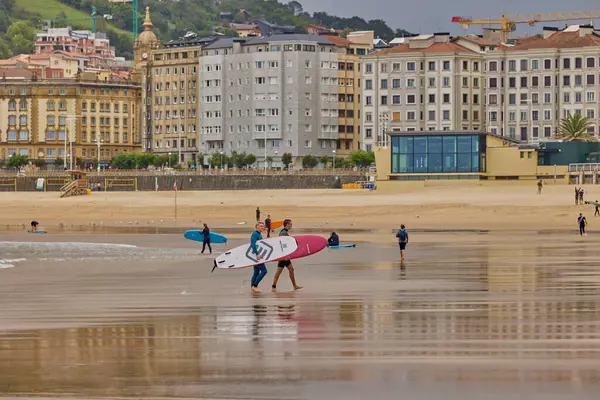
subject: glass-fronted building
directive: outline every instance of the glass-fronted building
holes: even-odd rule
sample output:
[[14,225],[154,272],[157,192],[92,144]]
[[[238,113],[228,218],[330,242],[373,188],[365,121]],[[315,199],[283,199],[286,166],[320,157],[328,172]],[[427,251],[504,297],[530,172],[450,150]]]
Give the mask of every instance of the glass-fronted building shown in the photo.
[[391,179],[396,180],[456,179],[479,179],[481,174],[485,172],[486,134],[474,131],[418,131],[413,132],[390,132],[392,146],[391,151]]

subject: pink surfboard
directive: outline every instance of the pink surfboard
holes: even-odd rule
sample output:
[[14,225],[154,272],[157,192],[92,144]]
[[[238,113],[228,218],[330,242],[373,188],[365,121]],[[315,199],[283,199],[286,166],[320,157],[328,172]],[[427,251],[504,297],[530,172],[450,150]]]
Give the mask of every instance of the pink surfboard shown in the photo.
[[315,235],[298,235],[293,237],[297,243],[298,247],[295,251],[287,256],[280,258],[280,260],[292,260],[305,257],[316,254],[326,248],[327,244],[327,239],[321,236]]

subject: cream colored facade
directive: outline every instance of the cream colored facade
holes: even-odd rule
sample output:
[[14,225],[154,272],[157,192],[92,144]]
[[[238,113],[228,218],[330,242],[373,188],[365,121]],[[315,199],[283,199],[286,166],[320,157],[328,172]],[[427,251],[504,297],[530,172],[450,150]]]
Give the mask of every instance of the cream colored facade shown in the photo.
[[151,120],[152,128],[152,151],[158,154],[177,153],[180,163],[195,162],[198,151],[197,142],[198,134],[197,95],[198,75],[198,58],[201,50],[201,46],[191,46],[189,47],[169,47],[153,51],[149,69],[151,78],[152,90]]
[[376,52],[364,58],[362,62],[362,103],[363,111],[361,148],[371,150],[378,144],[385,145],[387,136],[382,133],[389,131],[452,130],[481,130],[484,125],[484,106],[483,61],[480,54],[451,42],[448,34],[424,35],[413,38],[406,44]]
[[362,126],[363,148],[370,149],[385,139],[384,131],[439,130],[479,130],[529,143],[536,143],[553,137],[558,134],[561,118],[578,113],[592,120],[591,132],[598,137],[600,122],[600,37],[592,27],[575,25],[562,30],[546,27],[542,34],[518,40],[510,44],[502,44],[494,37],[467,36],[450,39],[448,35],[423,35],[407,39],[408,43],[374,53],[363,60],[363,75],[362,98],[364,113]]
[[136,85],[123,83],[114,84],[105,82],[101,83],[70,80],[57,80],[41,82],[22,81],[10,81],[0,88],[0,157],[5,160],[13,154],[19,154],[34,159],[52,160],[69,157],[69,143],[72,142],[73,158],[80,158],[85,162],[90,162],[98,158],[96,138],[101,140],[100,163],[108,163],[112,157],[121,152],[133,152],[140,148],[138,129],[139,122],[136,114],[139,104],[139,89]]

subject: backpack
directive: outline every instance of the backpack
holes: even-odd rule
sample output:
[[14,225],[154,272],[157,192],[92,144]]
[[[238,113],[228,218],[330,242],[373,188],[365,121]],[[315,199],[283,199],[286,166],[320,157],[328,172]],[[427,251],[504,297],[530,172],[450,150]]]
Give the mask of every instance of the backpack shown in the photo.
[[402,229],[399,233],[399,238],[401,242],[406,242],[407,238],[407,234],[406,230]]

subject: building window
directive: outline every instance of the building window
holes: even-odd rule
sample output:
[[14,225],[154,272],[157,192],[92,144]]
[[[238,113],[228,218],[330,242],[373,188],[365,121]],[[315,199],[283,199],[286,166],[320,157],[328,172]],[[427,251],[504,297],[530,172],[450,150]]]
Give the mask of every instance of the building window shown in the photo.
[[480,140],[479,135],[415,136],[403,136],[392,136],[392,173],[421,173],[480,172]]

